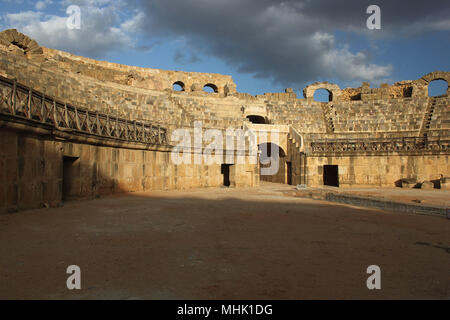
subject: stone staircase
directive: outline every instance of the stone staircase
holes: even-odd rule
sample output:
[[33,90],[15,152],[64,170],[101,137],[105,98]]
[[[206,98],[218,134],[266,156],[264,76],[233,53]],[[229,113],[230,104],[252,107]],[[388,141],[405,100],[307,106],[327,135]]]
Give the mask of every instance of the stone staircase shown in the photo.
[[432,118],[434,111],[436,106],[437,100],[436,98],[430,97],[429,100],[426,111],[425,111],[421,125],[419,131],[419,136],[427,136],[427,132],[429,131]]
[[333,108],[333,104],[331,102],[325,103],[327,104],[322,105],[324,120],[326,127],[327,134],[328,133],[334,133],[335,129],[333,118],[334,114],[332,113],[334,112]]

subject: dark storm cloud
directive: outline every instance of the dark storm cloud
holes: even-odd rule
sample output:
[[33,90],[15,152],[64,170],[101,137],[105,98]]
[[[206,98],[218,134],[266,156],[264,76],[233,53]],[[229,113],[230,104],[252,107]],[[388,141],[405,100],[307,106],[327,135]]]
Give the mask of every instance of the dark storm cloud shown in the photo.
[[[297,1],[245,0],[153,0],[140,3],[146,18],[140,20],[140,28],[150,35],[182,37],[190,50],[213,55],[222,59],[239,71],[251,73],[258,77],[269,78],[284,84],[296,84],[316,79],[320,77],[337,79],[346,82],[354,80],[363,80],[376,81],[388,77],[393,70],[390,65],[378,65],[371,62],[370,54],[365,51],[356,51],[342,43],[338,43],[334,35],[336,31],[354,32],[369,37],[378,37],[413,36],[420,33],[438,30],[450,30],[450,1],[363,1],[359,0],[341,1],[331,0]],[[371,4],[376,4],[381,7],[382,19],[382,30],[371,31],[366,28],[366,8]]]

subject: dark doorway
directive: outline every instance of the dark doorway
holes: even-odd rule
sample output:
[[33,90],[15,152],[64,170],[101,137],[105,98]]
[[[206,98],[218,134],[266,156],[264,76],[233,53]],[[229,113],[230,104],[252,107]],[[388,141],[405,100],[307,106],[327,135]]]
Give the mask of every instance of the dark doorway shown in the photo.
[[266,124],[266,119],[264,117],[256,115],[250,115],[246,117],[251,123],[256,124]]
[[63,156],[63,172],[62,195],[62,200],[68,200],[72,197],[73,198],[76,194],[73,189],[73,187],[75,179],[75,173],[76,163],[79,157],[75,157]]
[[221,167],[221,173],[223,176],[223,186],[229,187],[230,185],[230,164],[222,164]]
[[323,181],[324,185],[339,187],[339,183],[338,166],[336,165],[324,165],[323,168]]
[[286,162],[287,170],[287,183],[288,185],[292,185],[292,163],[290,162]]

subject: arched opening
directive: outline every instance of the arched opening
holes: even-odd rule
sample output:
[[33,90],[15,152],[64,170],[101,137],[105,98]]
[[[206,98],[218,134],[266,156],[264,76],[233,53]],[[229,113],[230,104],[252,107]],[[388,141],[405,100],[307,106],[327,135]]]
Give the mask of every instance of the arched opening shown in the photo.
[[185,86],[183,82],[179,81],[178,81],[174,83],[173,84],[173,90],[176,91],[185,91]]
[[262,116],[256,115],[249,115],[246,117],[251,123],[256,124],[265,124],[267,123],[266,119]]
[[286,154],[284,150],[276,144],[272,143],[262,143],[258,145],[260,164],[260,180],[265,181],[277,183],[287,183],[286,176]]
[[206,84],[203,88],[203,91],[209,93],[218,93],[218,89],[216,85],[209,83],[210,84]]
[[431,80],[428,86],[428,96],[432,97],[446,95],[447,93],[448,85],[447,81],[441,79]]
[[320,88],[322,89],[317,89],[314,93],[314,100],[320,102],[328,102],[332,101],[333,97],[332,92],[326,89]]

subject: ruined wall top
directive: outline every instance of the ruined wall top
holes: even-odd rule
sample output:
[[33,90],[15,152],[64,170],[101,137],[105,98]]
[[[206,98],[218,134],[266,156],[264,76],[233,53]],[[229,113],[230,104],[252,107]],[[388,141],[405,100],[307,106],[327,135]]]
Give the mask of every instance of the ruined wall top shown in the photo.
[[[0,50],[25,57],[32,62],[36,62],[43,68],[60,72],[67,72],[72,74],[86,76],[100,81],[111,82],[136,88],[160,91],[172,91],[175,84],[179,86],[183,94],[198,96],[222,97],[233,96],[241,100],[249,101],[253,100],[290,101],[298,100],[297,95],[290,87],[281,93],[268,93],[254,96],[247,93],[238,93],[234,82],[231,76],[218,74],[193,72],[173,71],[124,65],[82,57],[58,50],[42,47],[34,40],[14,29],[10,29],[0,32]],[[303,96],[307,102],[314,102],[314,92],[319,89],[326,89],[330,94],[330,101],[338,102],[355,101],[361,100],[363,101],[420,97],[428,97],[428,84],[434,80],[445,80],[450,85],[450,72],[436,71],[428,74],[417,80],[400,81],[391,85],[383,84],[378,88],[371,88],[369,83],[365,82],[358,88],[350,88],[342,89],[336,84],[325,82],[316,82],[303,88]],[[208,93],[202,90],[206,87],[212,88],[213,93]],[[447,95],[450,95],[450,86],[447,90]]]
[[[304,98],[308,101],[314,101],[314,94],[317,89],[326,89],[330,94],[330,101],[356,101],[360,100],[364,101],[375,100],[381,100],[405,98],[420,97],[424,97],[428,96],[428,86],[431,81],[436,80],[443,80],[450,84],[450,76],[450,72],[440,71],[435,71],[423,76],[422,78],[415,80],[406,80],[394,83],[392,86],[385,83],[381,84],[379,88],[371,88],[369,82],[363,82],[362,86],[358,88],[352,88],[340,89],[338,85],[325,82],[317,82],[307,86],[303,90]],[[447,87],[446,95],[450,96],[450,85]]]
[[236,92],[236,86],[231,76],[218,74],[209,73],[174,71],[129,66],[77,56],[70,53],[48,48],[42,47],[34,40],[14,29],[8,29],[0,33],[0,49],[6,50],[15,54],[24,55],[30,58],[38,58],[44,67],[83,75],[91,77],[101,81],[110,81],[125,85],[146,89],[163,91],[164,90],[172,90],[174,84],[178,84],[183,91],[195,93],[206,93],[202,90],[206,87],[213,89],[213,94],[222,95],[229,95]]
[[36,41],[21,33],[20,33],[15,29],[8,29],[0,32],[0,44],[8,51],[17,54],[26,56],[28,58],[38,58],[43,56],[43,50]]

